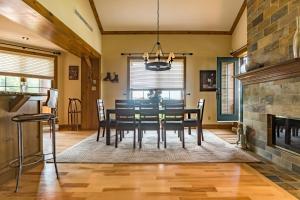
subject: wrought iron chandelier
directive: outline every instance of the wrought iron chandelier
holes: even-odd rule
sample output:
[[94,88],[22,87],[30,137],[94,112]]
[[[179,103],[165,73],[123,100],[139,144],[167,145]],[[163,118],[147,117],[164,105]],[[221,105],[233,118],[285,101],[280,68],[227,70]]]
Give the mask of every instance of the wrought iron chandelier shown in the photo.
[[[175,57],[175,54],[172,52],[169,53],[168,58],[167,57],[163,52],[161,43],[160,42],[159,33],[160,29],[160,18],[159,20],[160,14],[160,0],[157,0],[157,41],[154,45],[150,53],[146,52],[144,53],[143,57],[145,62],[145,66],[147,70],[156,71],[163,71],[170,70],[171,68],[172,63]],[[155,57],[149,57],[149,53],[150,55],[155,54]],[[151,59],[152,61],[149,60]]]

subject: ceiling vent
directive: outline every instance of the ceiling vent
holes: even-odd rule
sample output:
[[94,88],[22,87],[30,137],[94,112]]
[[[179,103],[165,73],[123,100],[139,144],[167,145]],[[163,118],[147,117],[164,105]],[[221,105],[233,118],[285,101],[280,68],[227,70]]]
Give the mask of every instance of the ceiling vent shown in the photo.
[[84,23],[91,32],[93,32],[93,28],[92,27],[85,19],[79,12],[76,8],[75,11],[76,16],[78,16],[80,20]]

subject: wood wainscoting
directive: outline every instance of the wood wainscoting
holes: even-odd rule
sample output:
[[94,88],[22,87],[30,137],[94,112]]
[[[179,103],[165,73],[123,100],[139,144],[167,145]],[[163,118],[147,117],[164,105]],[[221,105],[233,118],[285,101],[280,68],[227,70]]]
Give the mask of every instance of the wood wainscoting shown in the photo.
[[[37,113],[41,112],[41,101],[33,98],[33,100],[29,100],[16,112],[9,112],[9,102],[16,97],[10,96],[0,96],[0,159],[0,184],[15,176],[15,169],[9,167],[8,163],[17,158],[18,151],[17,144],[17,127],[16,123],[12,122],[11,119],[14,116],[18,114],[29,113]],[[40,122],[36,122],[32,123],[23,123],[24,141],[24,150],[25,156],[42,153],[43,151],[43,141],[42,126]]]

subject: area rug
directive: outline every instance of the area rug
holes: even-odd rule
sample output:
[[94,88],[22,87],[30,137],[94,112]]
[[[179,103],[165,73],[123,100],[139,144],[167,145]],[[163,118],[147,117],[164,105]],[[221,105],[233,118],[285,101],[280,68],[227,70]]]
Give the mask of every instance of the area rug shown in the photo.
[[143,138],[143,145],[141,149],[137,148],[133,150],[133,134],[131,133],[126,134],[122,142],[119,142],[118,148],[114,148],[114,137],[112,137],[112,144],[109,146],[105,145],[105,138],[101,138],[99,142],[96,141],[96,134],[88,137],[79,143],[71,147],[60,153],[57,157],[57,161],[60,163],[188,163],[227,162],[259,162],[259,160],[235,146],[226,142],[205,129],[204,134],[205,141],[203,141],[201,146],[197,146],[197,137],[195,133],[191,135],[185,134],[185,148],[182,148],[182,144],[179,140],[178,135],[173,132],[167,132],[167,148],[165,149],[162,142],[159,150],[157,147],[157,136],[156,132],[146,132]]

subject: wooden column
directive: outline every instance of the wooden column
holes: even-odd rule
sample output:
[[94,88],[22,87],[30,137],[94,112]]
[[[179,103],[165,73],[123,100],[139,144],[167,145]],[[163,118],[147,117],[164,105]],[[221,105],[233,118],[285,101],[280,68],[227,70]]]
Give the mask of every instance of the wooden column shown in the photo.
[[97,129],[98,124],[97,115],[96,103],[96,99],[100,98],[100,58],[82,57],[81,60],[81,91],[82,111],[81,128],[86,130]]

